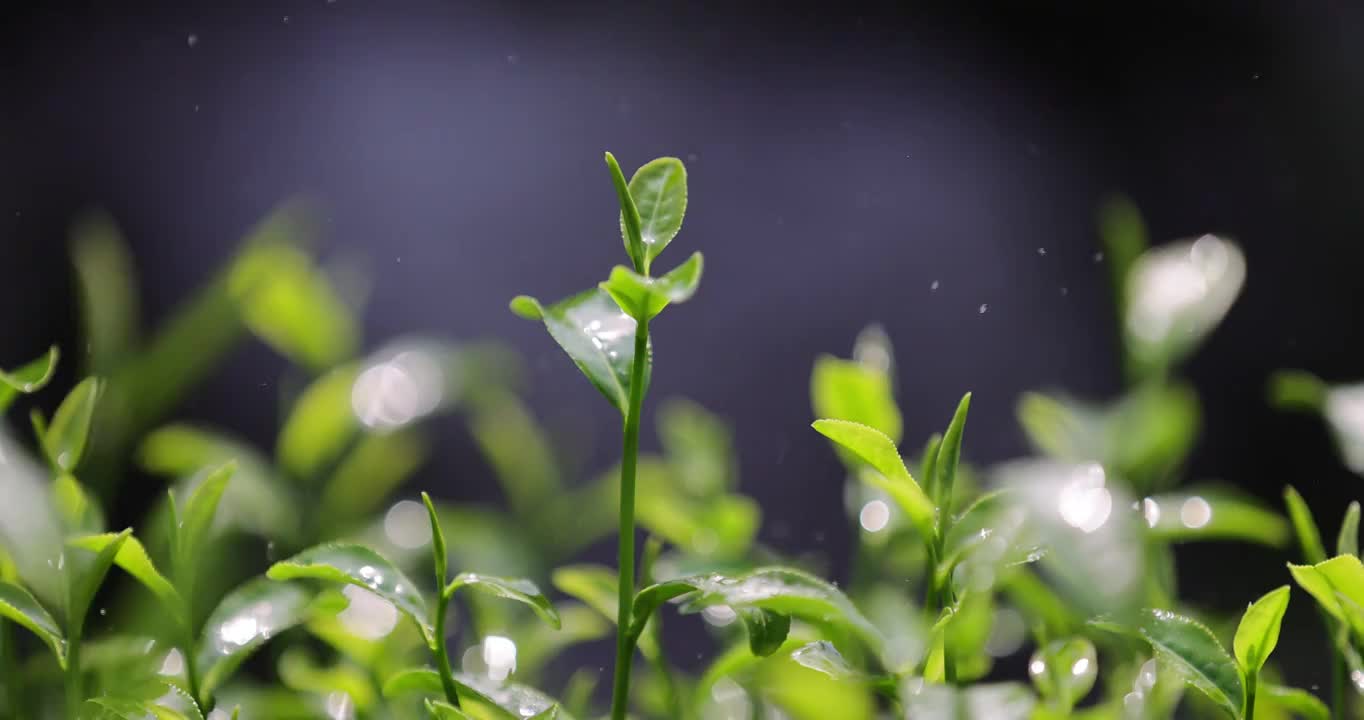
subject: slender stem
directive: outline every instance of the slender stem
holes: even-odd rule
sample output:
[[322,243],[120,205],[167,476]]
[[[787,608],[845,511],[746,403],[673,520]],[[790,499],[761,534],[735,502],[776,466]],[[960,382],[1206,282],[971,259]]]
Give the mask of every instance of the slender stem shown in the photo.
[[631,371],[629,404],[624,427],[620,485],[617,639],[617,650],[612,703],[612,720],[625,720],[628,705],[630,674],[634,643],[630,639],[629,629],[633,622],[633,603],[635,590],[634,551],[635,517],[635,491],[640,419],[645,389],[645,371],[648,361],[648,319],[637,322],[634,353]]
[[0,655],[0,677],[5,678],[5,692],[9,709],[9,717],[13,720],[19,720],[25,716],[22,710],[21,684],[18,675],[18,669],[17,654],[15,646],[15,635],[9,622],[0,619],[0,646],[3,646],[3,655]]
[[447,645],[446,621],[450,597],[442,588],[439,594],[438,608],[435,620],[435,653],[437,660],[443,688],[447,701],[456,708],[460,708],[460,702],[451,667]]
[[[212,698],[201,697],[201,687],[195,648],[195,635],[192,629],[192,621],[187,619],[183,630],[184,638],[183,642],[185,665],[190,695],[199,706],[204,715],[211,712],[213,708]],[[188,619],[190,608],[186,607],[186,613]]]
[[1244,716],[1244,720],[1254,720],[1256,698],[1258,678],[1258,672],[1252,672],[1247,674],[1246,679],[1246,695]]

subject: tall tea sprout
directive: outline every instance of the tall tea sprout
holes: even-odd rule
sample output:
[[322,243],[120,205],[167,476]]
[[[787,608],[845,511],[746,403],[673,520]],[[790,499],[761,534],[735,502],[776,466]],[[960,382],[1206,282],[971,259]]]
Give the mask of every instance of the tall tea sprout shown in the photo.
[[550,334],[623,416],[622,451],[619,498],[619,548],[616,663],[612,701],[612,719],[624,719],[628,703],[631,660],[638,633],[630,631],[635,619],[635,490],[641,412],[651,370],[650,323],[667,305],[686,301],[694,294],[701,276],[703,260],[699,252],[660,278],[651,276],[651,264],[679,232],[687,204],[686,171],[680,159],[658,158],[642,166],[627,183],[613,155],[604,156],[619,198],[621,236],[634,269],[616,265],[606,281],[591,289],[548,306],[524,294],[512,300],[511,309],[524,318],[543,321]]

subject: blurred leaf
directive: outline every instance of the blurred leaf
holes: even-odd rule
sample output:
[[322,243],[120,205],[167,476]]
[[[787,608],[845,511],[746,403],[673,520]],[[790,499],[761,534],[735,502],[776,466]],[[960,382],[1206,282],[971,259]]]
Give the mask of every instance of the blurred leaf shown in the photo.
[[671,398],[661,403],[657,413],[658,436],[666,453],[668,465],[678,487],[694,497],[709,497],[733,488],[736,476],[733,443],[730,430],[721,419],[694,402],[681,398]]
[[265,578],[256,578],[240,586],[224,597],[205,623],[201,644],[197,651],[198,669],[201,674],[200,701],[213,697],[216,691],[248,657],[273,637],[305,621],[316,593],[299,583],[276,582]]
[[[512,309],[524,318],[542,320],[551,335],[598,390],[624,415],[628,412],[630,376],[634,355],[636,320],[621,310],[611,296],[598,288],[593,288],[546,307],[530,296],[519,296],[512,301]],[[647,386],[651,362],[646,362],[645,382]]]
[[511,392],[501,392],[488,401],[476,404],[469,418],[470,431],[501,485],[514,512],[521,517],[526,517],[531,510],[559,496],[562,490],[562,482],[557,462],[548,439],[524,404]]
[[453,596],[460,588],[468,587],[503,598],[523,603],[531,607],[543,620],[556,628],[561,626],[560,618],[550,602],[532,581],[521,578],[507,578],[490,576],[467,572],[457,575],[444,590],[445,596]]
[[760,665],[756,686],[761,689],[762,697],[778,707],[787,716],[796,720],[826,720],[830,718],[845,720],[871,720],[875,715],[876,704],[867,685],[858,679],[834,676],[800,663],[789,657],[774,657]]
[[[639,522],[651,532],[678,547],[699,555],[726,557],[736,557],[749,550],[760,522],[760,508],[752,499],[739,495],[719,495],[704,501],[680,494],[671,466],[666,466],[651,457],[640,458],[637,473],[637,515]],[[610,478],[614,486],[618,484],[617,478]]]
[[1245,278],[1245,261],[1240,249],[1230,241],[1209,234],[1194,240],[1183,240],[1146,251],[1133,262],[1126,283],[1124,326],[1126,346],[1135,374],[1142,377],[1160,372],[1182,359],[1219,324],[1239,294]]
[[570,646],[603,638],[612,631],[611,625],[597,611],[578,603],[569,601],[557,604],[556,610],[562,624],[559,629],[543,623],[529,624],[516,639],[518,647],[517,664],[520,672],[532,677],[538,676],[537,671],[561,651]]
[[388,697],[396,697],[407,694],[429,694],[438,695],[443,692],[442,682],[436,670],[428,668],[409,668],[398,672],[388,678],[383,687],[383,696]]
[[346,365],[332,370],[315,380],[297,399],[280,433],[277,443],[277,451],[280,463],[292,477],[304,480],[314,478],[326,464],[334,460],[358,432],[359,424],[352,409],[352,391],[359,373],[358,365]]
[[229,280],[229,290],[239,304],[244,323],[262,340],[290,359],[312,370],[324,369],[350,357],[358,345],[358,330],[350,309],[328,277],[314,266],[310,258],[290,241],[266,236],[274,229],[266,227],[259,230],[248,242],[248,247],[234,263]]
[[130,528],[111,537],[98,551],[72,553],[67,571],[69,579],[67,624],[71,636],[76,637],[97,591],[105,578],[117,555],[132,532]]
[[25,589],[15,584],[5,581],[0,581],[0,617],[6,618],[33,632],[51,648],[62,668],[66,666],[66,642],[63,634],[56,622],[43,606]]
[[1143,489],[1154,483],[1165,479],[1185,460],[1198,434],[1200,411],[1196,393],[1186,384],[1151,384],[1132,391],[1111,408],[1106,417],[1106,445],[1110,450],[1101,459],[1118,474],[1131,480]]
[[1358,546],[1360,515],[1360,504],[1356,501],[1352,501],[1348,506],[1337,539],[1337,555],[1358,555],[1359,551]]
[[1296,582],[1305,590],[1314,597],[1324,610],[1333,617],[1347,624],[1354,632],[1364,636],[1364,567],[1358,557],[1351,555],[1340,555],[1313,565],[1301,565],[1289,564],[1289,570]]
[[615,570],[595,565],[573,565],[556,568],[553,573],[552,580],[554,586],[562,592],[581,601],[614,623],[617,613],[617,582]]
[[[188,620],[184,615],[184,603],[174,587],[155,567],[141,542],[134,536],[128,535],[122,539],[122,543],[114,557],[114,563],[142,584],[156,596],[163,606],[181,628],[188,628]],[[111,543],[119,542],[120,535],[107,533],[74,538],[67,543],[71,546],[77,547],[99,554]]]
[[[489,679],[457,672],[455,678],[462,703],[495,712],[497,718],[508,720],[523,720],[547,711],[557,704],[553,699],[533,688],[513,683],[499,684]],[[440,696],[442,689],[440,677],[435,670],[427,668],[414,668],[397,673],[384,684],[383,693],[386,698],[414,693]],[[559,717],[565,720],[573,720],[561,710]]]
[[599,287],[610,295],[624,312],[637,320],[652,319],[670,304],[680,304],[690,299],[698,288],[703,268],[703,255],[695,251],[686,262],[661,277],[655,278],[645,277],[623,266],[615,266],[606,282],[599,283]]
[[1258,673],[1277,645],[1282,621],[1289,602],[1290,588],[1284,585],[1266,594],[1249,606],[1241,619],[1236,631],[1233,646],[1235,657],[1244,673],[1249,675]]
[[434,632],[426,605],[416,585],[389,561],[370,549],[359,545],[337,544],[325,544],[308,549],[287,560],[276,563],[266,573],[271,580],[288,580],[300,578],[314,579],[332,583],[349,584],[364,588],[387,600],[415,622],[429,643]]
[[1257,695],[1257,717],[1262,715],[1259,711],[1261,704],[1272,704],[1281,708],[1294,716],[1308,720],[1329,720],[1331,709],[1313,694],[1301,689],[1272,684],[1260,685]]
[[1280,370],[1272,373],[1269,384],[1269,403],[1278,409],[1289,410],[1319,412],[1324,409],[1329,389],[1325,382],[1315,375],[1302,370]]
[[906,720],[929,718],[944,720],[1027,720],[1031,716],[1037,699],[1024,685],[1015,683],[978,684],[965,688],[925,683],[922,679],[912,678],[905,682],[901,695]]
[[[814,413],[818,418],[830,418],[860,423],[880,431],[897,444],[901,439],[902,421],[900,410],[894,399],[891,378],[887,372],[858,361],[845,360],[828,355],[817,356],[811,378],[811,400]],[[845,463],[855,465],[855,457],[845,450],[839,449]]]
[[323,490],[320,502],[321,517],[329,524],[342,527],[374,510],[385,498],[425,462],[429,449],[420,434],[411,430],[364,435],[341,461]]
[[[178,584],[183,588],[192,588],[201,554],[212,529],[218,505],[236,468],[235,461],[229,461],[208,472],[203,480],[194,490],[184,504],[184,511],[177,518],[173,565]],[[192,596],[190,590],[185,591]]]
[[1288,513],[1305,560],[1309,565],[1322,562],[1327,558],[1320,533],[1309,508],[1293,486],[1285,486],[1284,498]]
[[909,473],[893,442],[888,436],[869,426],[842,420],[820,419],[812,425],[819,432],[854,454],[873,468],[879,475],[860,474],[863,478],[892,497],[900,508],[912,521],[925,542],[931,542],[936,533],[936,507]]
[[1108,454],[1104,429],[1105,419],[1102,411],[1069,399],[1034,392],[1022,394],[1016,413],[1019,422],[1032,445],[1045,455],[1060,460],[1074,462],[1101,460]]
[[52,485],[53,504],[61,519],[64,531],[68,534],[97,533],[103,531],[105,524],[104,515],[97,501],[93,499],[75,477],[67,473],[62,473],[57,476]]
[[964,427],[970,406],[971,394],[966,392],[960,402],[938,448],[938,456],[934,466],[934,478],[926,480],[929,484],[929,491],[937,508],[944,513],[950,512],[950,507],[957,470],[960,458],[960,451]]
[[1235,662],[1208,628],[1195,620],[1165,610],[1145,610],[1137,628],[1163,661],[1185,679],[1186,683],[1196,688],[1235,717],[1240,717],[1244,700],[1241,678]]
[[87,345],[87,360],[92,371],[101,373],[108,372],[130,352],[138,338],[138,302],[134,264],[126,243],[112,218],[103,213],[92,213],[78,219],[71,229],[71,255],[81,296],[82,335]]
[[1147,231],[1139,210],[1129,198],[1122,196],[1108,198],[1101,206],[1098,219],[1100,236],[1103,244],[1113,290],[1118,319],[1125,318],[1127,314],[1128,283],[1132,266],[1148,247]]
[[760,608],[742,608],[736,610],[748,633],[750,651],[756,656],[763,657],[769,656],[776,652],[784,643],[790,630],[791,618],[787,615]]
[[435,720],[462,720],[471,719],[471,717],[459,709],[446,703],[426,699],[425,704],[426,708],[431,717]]
[[1094,685],[1098,672],[1096,650],[1092,642],[1082,636],[1068,639],[1052,641],[1035,653],[1029,663],[1029,674],[1034,686],[1043,698],[1050,701],[1055,709],[1067,713],[1086,697]]
[[374,707],[378,697],[369,677],[359,668],[342,663],[324,667],[320,665],[302,648],[295,647],[286,650],[280,658],[278,665],[279,679],[285,686],[298,691],[318,693],[323,695],[338,692],[346,694],[360,712],[367,712]]
[[66,397],[58,408],[41,439],[44,451],[52,466],[62,472],[72,472],[82,459],[86,447],[96,402],[103,384],[98,378],[90,377],[78,384]]
[[1364,424],[1361,420],[1364,416],[1359,409],[1364,408],[1364,383],[1331,387],[1327,390],[1323,411],[1323,415],[1327,422],[1343,460],[1348,468],[1356,474],[1364,474]]
[[12,402],[17,393],[34,393],[46,386],[54,375],[60,354],[57,346],[52,345],[45,355],[14,370],[7,372],[0,370],[0,413],[4,412]]
[[194,717],[147,701],[103,696],[87,700],[81,707],[77,720],[187,720]]
[[[650,161],[639,168],[629,181],[628,190],[638,217],[638,233],[642,245],[639,256],[643,263],[635,262],[638,269],[647,273],[652,262],[680,231],[687,205],[687,181],[685,167],[678,158],[662,157]],[[628,221],[622,215],[622,234],[626,237],[627,251],[630,247]],[[607,161],[614,165],[614,158]],[[613,167],[613,174],[619,170]]]
[[1152,537],[1169,542],[1209,540],[1239,540],[1282,548],[1291,538],[1291,529],[1287,521],[1277,513],[1264,507],[1253,498],[1214,488],[1195,488],[1180,492],[1153,496],[1142,501],[1142,510]]

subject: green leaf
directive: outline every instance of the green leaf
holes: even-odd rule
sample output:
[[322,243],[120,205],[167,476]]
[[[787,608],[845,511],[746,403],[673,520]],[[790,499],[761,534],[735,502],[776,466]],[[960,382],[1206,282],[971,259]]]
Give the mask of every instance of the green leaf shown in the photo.
[[[862,362],[846,360],[829,355],[821,355],[816,359],[811,378],[811,396],[812,408],[816,417],[851,421],[872,427],[899,443],[902,431],[902,419],[900,410],[894,399],[891,376],[886,372]],[[840,447],[840,455],[846,464],[856,465],[856,457]]]
[[1285,585],[1266,594],[1250,605],[1242,617],[1235,634],[1233,646],[1234,653],[1243,673],[1248,676],[1258,673],[1277,645],[1281,624],[1290,598],[1290,587]]
[[694,497],[709,498],[733,489],[737,474],[731,429],[723,420],[696,403],[682,398],[670,398],[661,403],[657,412],[657,434],[666,454],[668,467],[678,488]]
[[43,606],[25,589],[9,582],[0,581],[0,617],[6,618],[31,631],[51,648],[61,666],[66,667],[66,642],[63,634],[56,622]]
[[[624,415],[628,412],[630,376],[634,355],[636,320],[621,310],[609,294],[597,287],[570,297],[548,307],[541,305],[533,298],[522,296],[513,301],[513,307],[524,317],[531,317],[529,307],[535,307],[534,316],[542,320],[551,335],[598,390]],[[649,362],[646,366],[645,382],[647,386]]]
[[814,429],[848,450],[872,467],[879,475],[862,475],[869,483],[888,494],[915,525],[925,542],[931,542],[936,532],[936,508],[908,471],[892,440],[880,431],[859,423],[833,419],[820,419],[813,424]]
[[703,255],[697,251],[685,262],[660,278],[652,278],[641,275],[623,266],[615,266],[607,280],[599,284],[600,289],[608,292],[622,310],[637,320],[652,319],[670,304],[679,304],[691,298],[699,285],[703,267]]
[[1082,636],[1068,639],[1053,641],[1035,652],[1028,665],[1029,674],[1034,686],[1042,697],[1050,701],[1055,708],[1067,713],[1091,691],[1097,677],[1097,652],[1092,642]]
[[605,152],[605,159],[614,186],[616,190],[620,207],[620,222],[623,240],[628,256],[636,268],[642,272],[647,272],[646,252],[640,228],[641,222],[639,212],[631,195],[629,186],[617,161],[610,152]]
[[1209,333],[1218,325],[1239,294],[1245,278],[1245,260],[1239,248],[1230,241],[1210,235],[1172,243],[1144,252],[1133,264],[1127,278],[1124,325],[1126,347],[1135,372],[1144,377],[1182,359]]
[[113,219],[102,213],[94,213],[78,219],[71,229],[71,255],[81,295],[82,335],[87,345],[87,363],[97,372],[106,372],[125,358],[137,341],[139,312],[134,263],[129,249]]
[[87,700],[81,707],[77,720],[189,720],[192,716],[143,700],[104,696]]
[[[752,704],[766,706],[765,717],[777,716],[794,720],[864,719],[875,717],[877,705],[870,688],[862,679],[830,675],[816,668],[812,668],[789,656],[779,655],[756,665],[752,685],[756,689],[760,689],[761,695],[752,698]],[[731,714],[734,705],[721,704],[704,717],[748,717],[747,712],[743,715]],[[917,720],[920,716],[912,715]]]
[[1216,488],[1198,488],[1194,487],[1178,492],[1153,496],[1142,500],[1142,511],[1152,537],[1168,542],[1219,540],[1236,540],[1256,543],[1273,547],[1283,547],[1293,534],[1289,524],[1280,514],[1262,506],[1257,500],[1237,492]]
[[352,409],[351,401],[354,384],[359,375],[359,365],[348,364],[327,372],[307,387],[297,399],[279,435],[277,445],[279,462],[292,477],[303,480],[312,479],[329,463],[335,459],[352,440],[359,428],[359,423]]
[[[553,699],[534,689],[513,683],[499,684],[489,679],[458,672],[455,678],[461,699],[466,705],[477,705],[500,719],[511,720],[522,720],[548,712],[558,705]],[[407,694],[439,695],[443,692],[440,677],[433,668],[411,668],[396,673],[385,682],[383,690],[384,697],[395,697]],[[562,709],[557,717],[563,720],[572,720]]]
[[[617,586],[616,572],[608,568],[595,565],[572,565],[554,569],[552,576],[552,584],[562,592],[579,600],[613,622],[615,622],[618,609]],[[637,609],[641,601],[637,599],[636,605]]]
[[57,476],[52,485],[53,503],[62,522],[63,528],[67,534],[100,533],[104,528],[105,519],[98,502],[91,498],[86,490],[75,477],[66,472]]
[[323,489],[320,501],[321,515],[333,527],[348,527],[349,523],[363,518],[381,504],[386,497],[424,463],[428,455],[427,443],[419,433],[411,430],[400,430],[386,433],[364,435],[338,465]]
[[461,710],[447,703],[425,699],[425,706],[428,713],[433,720],[472,720],[470,716]]
[[559,497],[564,490],[558,462],[549,439],[523,402],[512,392],[499,392],[491,401],[476,403],[468,419],[469,429],[483,456],[493,470],[513,511],[520,517],[528,517],[549,498]]
[[1330,708],[1313,694],[1301,689],[1272,684],[1260,685],[1257,695],[1257,710],[1260,703],[1269,702],[1295,716],[1307,720],[1330,720]]
[[[68,626],[78,628],[82,624],[95,595],[125,542],[133,530],[129,528],[113,536],[98,550],[93,552],[93,557],[80,557],[72,558],[69,570],[71,580],[68,593]],[[76,637],[77,632],[73,630],[69,633]]]
[[388,560],[367,547],[351,544],[324,544],[305,550],[289,559],[276,563],[268,570],[267,575],[271,580],[287,580],[305,578],[328,582],[353,585],[366,589],[387,600],[415,622],[429,644],[434,632],[426,605],[416,585]]
[[742,620],[748,633],[750,650],[756,657],[766,657],[776,652],[784,643],[790,630],[791,618],[787,615],[760,608],[742,608],[737,610],[737,614]]
[[959,459],[963,433],[971,399],[971,393],[966,393],[961,400],[939,446],[934,478],[929,486],[934,490],[934,504],[944,512],[949,512]]
[[1323,609],[1333,617],[1346,623],[1358,634],[1364,638],[1364,567],[1358,557],[1351,555],[1340,555],[1310,566],[1289,564],[1289,569],[1296,582],[1317,600]]
[[264,578],[255,578],[232,591],[218,604],[205,623],[201,642],[197,651],[198,669],[201,674],[200,700],[205,701],[213,697],[215,692],[249,656],[275,636],[306,621],[316,592],[298,583],[275,582]]
[[72,472],[82,459],[87,443],[97,398],[102,388],[102,381],[91,376],[78,384],[66,397],[55,413],[50,424],[41,439],[44,451],[52,466],[62,472]]
[[1195,620],[1165,610],[1145,610],[1142,615],[1138,629],[1160,657],[1183,677],[1187,683],[1198,689],[1236,718],[1240,717],[1243,700],[1242,681],[1235,661],[1226,652],[1209,629]]
[[1347,511],[1342,523],[1337,540],[1337,555],[1359,555],[1359,527],[1361,510],[1360,505],[1357,501],[1352,501],[1347,507]]
[[435,575],[437,587],[445,585],[449,567],[446,540],[439,519],[438,514],[429,494],[423,492],[421,496],[426,509],[431,530],[431,541]]
[[1269,400],[1271,405],[1278,409],[1317,412],[1323,410],[1326,403],[1329,389],[1325,382],[1317,376],[1302,370],[1280,370],[1272,374],[1269,383]]
[[286,687],[301,692],[323,695],[341,693],[347,696],[360,713],[370,713],[377,699],[370,676],[358,666],[343,661],[328,666],[320,665],[307,650],[296,646],[288,649],[281,655],[278,665],[279,679]]
[[[181,627],[188,627],[188,619],[184,617],[184,603],[173,585],[157,570],[141,542],[134,536],[125,536],[114,558],[114,563],[142,584],[156,596],[166,610]],[[75,538],[68,541],[68,545],[81,548],[99,554],[110,544],[119,541],[119,534],[106,533]]]
[[183,506],[183,513],[177,516],[174,560],[175,574],[182,587],[192,587],[198,561],[212,529],[217,508],[229,481],[236,469],[236,461],[229,461],[207,472],[204,480],[197,486]]
[[1309,508],[1299,493],[1291,486],[1285,486],[1284,498],[1292,524],[1305,560],[1310,564],[1320,563],[1327,559],[1320,533]]
[[0,370],[0,413],[7,409],[18,393],[30,394],[36,392],[48,384],[55,373],[57,363],[60,353],[56,345],[49,347],[47,354],[16,369],[8,372]]
[[541,592],[534,582],[520,578],[505,578],[465,572],[458,575],[444,589],[445,596],[450,597],[461,588],[470,587],[503,598],[523,603],[531,607],[543,620],[556,628],[561,627],[561,621],[553,605]]
[[[636,267],[647,274],[652,262],[680,231],[687,205],[687,187],[685,166],[678,158],[662,157],[649,162],[639,168],[629,182],[628,192],[638,216],[638,236],[641,243],[641,262],[636,261]],[[629,248],[631,234],[627,215],[622,212],[622,232]],[[613,178],[619,173],[618,166],[612,168]],[[614,158],[608,157],[608,163],[614,166]]]

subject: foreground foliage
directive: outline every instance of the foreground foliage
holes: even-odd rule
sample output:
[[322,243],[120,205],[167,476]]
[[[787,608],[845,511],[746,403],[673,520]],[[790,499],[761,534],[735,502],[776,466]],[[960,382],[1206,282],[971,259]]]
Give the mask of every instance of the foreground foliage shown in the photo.
[[[495,347],[405,338],[362,358],[353,298],[306,253],[307,209],[287,206],[256,228],[226,270],[151,337],[138,332],[131,270],[113,224],[98,218],[79,223],[73,248],[89,339],[88,368],[50,417],[32,412],[33,454],[5,431],[0,439],[0,718],[571,718],[575,717],[760,718],[1165,718],[1179,710],[1213,718],[1347,717],[1361,706],[1357,681],[1364,676],[1364,568],[1358,556],[1359,504],[1349,506],[1332,557],[1299,493],[1285,489],[1286,518],[1227,487],[1181,481],[1200,421],[1197,395],[1176,370],[1234,303],[1246,266],[1235,244],[1212,235],[1148,249],[1139,216],[1124,202],[1106,208],[1102,228],[1121,329],[1124,394],[1102,404],[1037,391],[1021,398],[1017,414],[1037,456],[979,469],[962,461],[972,395],[964,394],[940,433],[906,447],[891,342],[875,325],[858,335],[850,357],[820,356],[811,373],[813,428],[842,462],[857,552],[847,584],[825,581],[814,564],[757,543],[760,508],[739,493],[730,432],[700,406],[672,399],[657,412],[662,455],[640,453],[654,359],[650,334],[663,311],[694,296],[704,268],[699,251],[659,276],[653,264],[680,233],[687,207],[687,171],[672,157],[647,162],[628,179],[608,153],[628,266],[615,266],[597,286],[552,304],[519,295],[511,310],[543,326],[621,416],[621,462],[588,482],[572,482],[575,462],[521,404],[514,358]],[[257,337],[291,361],[289,401],[272,458],[215,429],[167,421],[177,404],[241,337]],[[1302,560],[1284,569],[1284,583],[1235,613],[1183,604],[1175,586],[1175,544],[1210,540],[1298,548]],[[458,411],[502,486],[507,509],[388,498],[424,463],[426,418]],[[1319,610],[1335,676],[1328,700],[1282,684],[1273,657],[1294,589]],[[1364,471],[1358,391],[1293,370],[1272,380],[1276,403],[1325,415],[1352,470]],[[127,459],[173,482],[136,528],[110,529],[105,513],[128,475]],[[682,670],[665,653],[663,619],[705,628],[721,649],[699,673]],[[60,360],[57,349],[0,375],[0,411],[51,383]],[[562,672],[562,651],[615,634],[609,696],[596,666]],[[618,567],[572,564],[582,549],[616,533]]]

